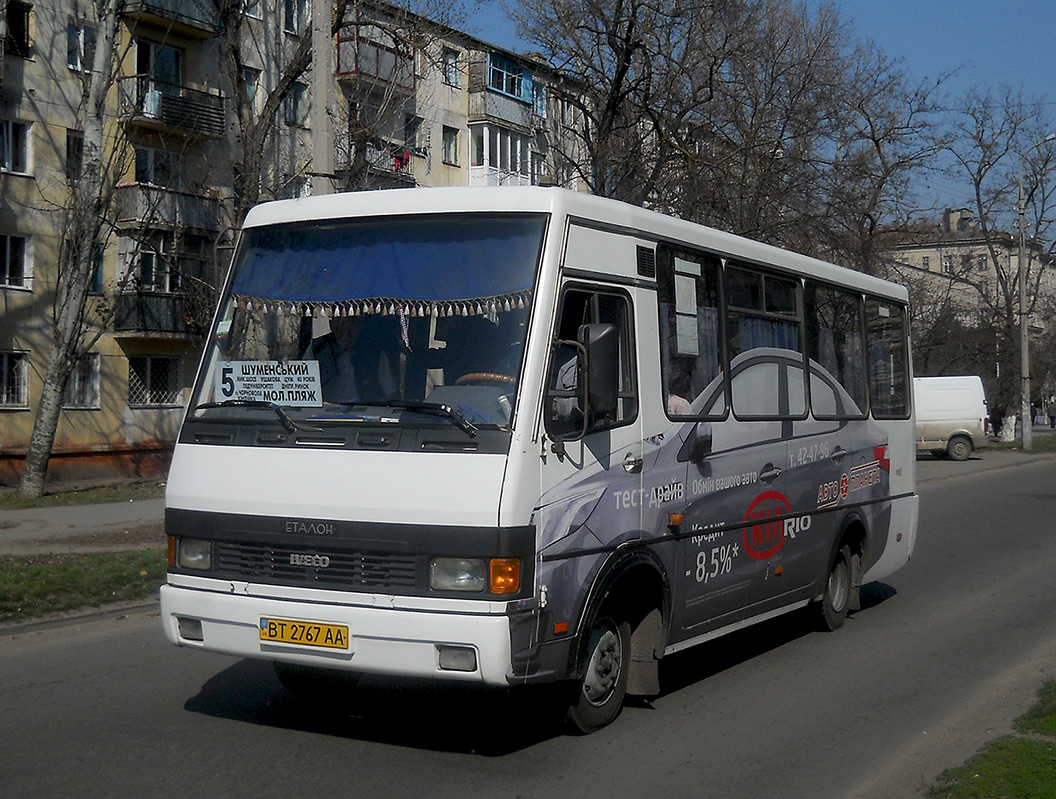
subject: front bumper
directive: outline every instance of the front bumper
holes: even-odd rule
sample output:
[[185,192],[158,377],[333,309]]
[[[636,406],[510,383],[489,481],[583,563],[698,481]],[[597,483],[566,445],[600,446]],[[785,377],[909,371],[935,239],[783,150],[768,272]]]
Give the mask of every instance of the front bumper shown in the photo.
[[[161,616],[165,635],[171,643],[241,657],[262,658],[365,673],[469,682],[504,688],[513,682],[511,666],[512,653],[510,616],[493,611],[491,603],[486,603],[491,612],[475,613],[456,607],[467,603],[455,603],[447,610],[442,602],[421,608],[394,607],[390,597],[353,596],[354,604],[298,600],[252,595],[263,587],[224,582],[225,590],[202,590],[210,581],[202,581],[202,587],[168,584],[161,588]],[[261,641],[260,624],[262,618],[288,619],[326,624],[348,625],[350,641],[347,650],[323,649],[305,645]],[[453,670],[441,667],[441,647],[472,649],[476,655],[476,668],[471,671]]]

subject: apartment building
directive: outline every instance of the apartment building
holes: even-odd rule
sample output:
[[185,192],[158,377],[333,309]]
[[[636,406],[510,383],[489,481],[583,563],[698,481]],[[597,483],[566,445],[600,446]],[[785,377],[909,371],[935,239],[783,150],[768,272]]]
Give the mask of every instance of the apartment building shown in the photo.
[[[245,0],[225,18],[214,0],[128,0],[117,23],[116,66],[105,119],[106,230],[86,312],[83,353],[67,383],[48,480],[158,473],[167,465],[219,284],[248,195],[260,201],[331,191],[422,186],[557,184],[579,189],[574,83],[536,58],[521,56],[385,3],[351,2],[337,35],[319,34],[308,0]],[[31,433],[53,336],[60,256],[71,188],[81,175],[83,140],[82,81],[92,64],[99,27],[70,0],[5,0],[0,101],[0,484],[16,483]],[[310,68],[291,77],[290,67],[314,42]],[[285,99],[275,106],[276,87],[289,83]],[[237,61],[224,42],[238,42]]]
[[[938,226],[923,225],[900,237],[900,241],[891,244],[884,253],[895,278],[915,284],[922,300],[929,298],[936,302],[949,303],[963,324],[970,326],[987,323],[991,305],[999,300],[999,279],[1012,279],[1011,291],[1018,296],[1018,288],[1019,240],[1014,233],[1002,230],[983,231],[971,209],[946,209]],[[1031,262],[1030,273],[1040,279],[1038,286],[1042,308],[1048,302],[1056,301],[1056,272],[1052,261],[1034,241],[1027,241],[1026,250]]]

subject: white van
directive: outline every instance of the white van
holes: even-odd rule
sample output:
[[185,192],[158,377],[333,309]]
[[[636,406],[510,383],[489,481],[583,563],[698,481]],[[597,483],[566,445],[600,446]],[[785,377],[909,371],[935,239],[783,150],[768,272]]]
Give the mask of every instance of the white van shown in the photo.
[[246,219],[170,469],[166,500],[170,560],[161,613],[168,640],[181,646],[273,661],[280,679],[293,690],[330,673],[393,675],[500,687],[567,680],[568,722],[586,733],[613,720],[627,694],[656,695],[661,657],[728,632],[810,605],[823,629],[836,629],[859,604],[859,586],[892,573],[911,557],[917,518],[906,289],[870,276],[610,200],[545,188],[451,188],[326,195],[259,206]]
[[983,422],[988,413],[982,382],[980,376],[940,376],[936,377],[915,377],[913,381],[916,417],[917,450],[944,454],[956,461],[966,460],[974,450],[989,445]]

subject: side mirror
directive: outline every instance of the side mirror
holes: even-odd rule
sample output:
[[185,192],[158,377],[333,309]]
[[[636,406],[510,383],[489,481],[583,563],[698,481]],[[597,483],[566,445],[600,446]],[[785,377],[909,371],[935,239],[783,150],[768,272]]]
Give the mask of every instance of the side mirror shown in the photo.
[[688,461],[700,465],[707,456],[711,454],[713,447],[713,439],[712,426],[710,422],[699,422],[694,425],[692,430],[678,453],[677,459],[680,463]]
[[600,417],[611,417],[617,412],[619,379],[619,345],[617,329],[613,324],[583,324],[578,330],[578,339],[584,354],[585,412],[587,418],[592,421]]

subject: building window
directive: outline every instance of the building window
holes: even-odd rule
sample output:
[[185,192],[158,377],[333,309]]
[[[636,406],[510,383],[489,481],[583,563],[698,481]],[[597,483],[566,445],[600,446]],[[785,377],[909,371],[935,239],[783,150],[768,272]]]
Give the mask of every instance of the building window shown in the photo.
[[93,67],[96,32],[93,26],[77,24],[71,21],[67,27],[67,65],[71,70],[83,72],[90,71]]
[[242,0],[242,11],[245,16],[254,19],[262,19],[262,3],[258,0]]
[[444,48],[442,55],[442,64],[443,80],[445,84],[456,88],[460,86],[460,79],[458,65],[459,59],[459,55],[458,51]]
[[135,152],[135,182],[178,190],[182,188],[181,159],[177,153],[163,150],[136,147]]
[[302,83],[296,82],[291,86],[285,102],[285,121],[287,125],[298,127],[306,127],[308,116],[308,86]]
[[7,3],[6,20],[7,34],[5,44],[5,54],[26,58],[30,57],[30,14],[31,6],[17,0],[11,0]]
[[68,377],[63,398],[63,407],[71,409],[96,409],[100,407],[99,400],[99,373],[100,361],[98,353],[90,353],[80,357],[75,364]]
[[922,269],[930,271],[930,260],[929,256],[922,256]]
[[944,255],[942,258],[942,271],[947,274],[953,274],[953,260],[952,256],[948,255]]
[[260,109],[258,99],[261,70],[249,67],[243,67],[243,84],[244,96],[248,104],[249,108],[256,112]]
[[459,163],[459,133],[458,129],[444,126],[442,131],[443,135],[443,159],[444,163],[457,166]]
[[172,253],[172,235],[159,234],[148,243],[141,244],[137,260],[138,266],[136,272],[137,287],[143,291],[163,293],[175,293],[180,290],[182,282],[178,265]]
[[178,404],[179,399],[178,376],[178,358],[147,356],[129,357],[129,390],[128,401],[130,406],[153,406]]
[[90,281],[89,288],[90,293],[97,294],[101,294],[103,290],[103,266],[105,245],[99,244],[96,250],[92,276]]
[[986,255],[978,255],[977,258],[977,271],[983,272],[987,271],[988,265],[988,259]]
[[31,288],[31,277],[27,254],[27,239],[19,236],[0,235],[0,286],[4,287],[25,288]]
[[506,175],[520,175],[523,179],[531,181],[532,159],[530,138],[505,128],[491,125],[475,128],[474,133],[472,162],[474,166],[487,166],[490,170]]
[[284,0],[284,28],[286,32],[294,34],[300,34],[304,28],[307,17],[307,0]]
[[84,141],[83,131],[68,129],[66,133],[66,147],[65,174],[68,181],[75,181],[80,179],[82,170]]
[[182,70],[183,50],[144,39],[138,39],[136,43],[136,69],[138,75],[151,77],[149,90],[169,94],[177,92],[182,83]]
[[510,60],[491,53],[490,57],[488,86],[492,89],[525,102],[531,102],[532,94],[530,77],[521,66]]
[[545,159],[541,154],[531,153],[531,181],[532,185],[541,185],[544,181]]
[[547,116],[547,104],[545,87],[539,84],[532,84],[533,111],[534,115],[545,119]]
[[23,352],[0,352],[0,407],[13,407],[24,408],[28,406],[28,354]]
[[409,114],[405,116],[404,135],[404,142],[406,147],[414,153],[423,156],[427,154],[427,141],[426,130],[423,118]]
[[28,173],[28,135],[29,127],[28,123],[19,122],[8,120],[0,120],[0,171],[24,174]]

